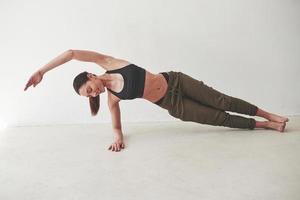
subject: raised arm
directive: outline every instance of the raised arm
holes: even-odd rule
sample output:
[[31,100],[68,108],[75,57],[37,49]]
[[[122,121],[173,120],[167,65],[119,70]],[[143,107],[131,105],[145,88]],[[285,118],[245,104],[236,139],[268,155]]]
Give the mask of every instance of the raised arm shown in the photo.
[[59,66],[71,60],[72,60],[73,55],[72,50],[68,50],[66,51],[54,58],[49,62],[41,68],[39,70],[43,75],[47,72],[54,68]]
[[41,73],[44,74],[48,71],[73,59],[85,62],[92,62],[97,64],[104,68],[104,69],[109,70],[110,68],[111,63],[113,63],[115,59],[111,56],[106,55],[98,53],[99,52],[84,50],[77,50],[69,49],[53,59],[48,63],[40,69]]
[[68,50],[72,52],[72,59],[73,59],[86,62],[93,62],[97,64],[106,70],[112,70],[123,66],[129,64],[129,62],[125,60],[121,59],[111,56],[102,54],[94,51],[82,50]]
[[73,59],[85,62],[93,62],[104,68],[106,70],[111,70],[117,67],[128,64],[130,62],[120,59],[114,58],[114,57],[98,53],[99,52],[84,50],[77,50],[69,49],[61,54],[54,58],[49,62],[45,65],[39,69],[31,76],[26,85],[24,90],[25,90],[32,85],[35,87],[42,79],[44,74],[50,70],[51,70]]
[[28,90],[26,89],[32,85],[35,87],[36,85],[40,83],[43,78],[44,74],[50,70],[71,60],[73,57],[73,51],[71,50],[67,50],[58,56],[53,59],[41,68],[37,70],[37,71],[33,73],[27,82],[25,87],[24,90],[24,91]]

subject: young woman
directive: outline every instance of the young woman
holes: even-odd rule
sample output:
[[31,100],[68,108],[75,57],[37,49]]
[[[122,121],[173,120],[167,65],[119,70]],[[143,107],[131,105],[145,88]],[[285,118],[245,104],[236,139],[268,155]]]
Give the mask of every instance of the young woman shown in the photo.
[[[123,140],[123,136],[120,115],[119,101],[123,99],[128,99],[143,98],[167,110],[170,115],[183,121],[190,121],[205,124],[235,128],[243,128],[252,130],[255,128],[273,129],[283,133],[288,118],[270,113],[244,100],[227,95],[218,91],[198,80],[193,78],[188,75],[181,72],[172,71],[155,74],[147,70],[125,60],[119,59],[93,51],[79,50],[67,50],[36,71],[29,79],[24,89],[25,90],[32,85],[35,87],[42,79],[44,74],[48,71],[73,59],[88,62],[94,62],[106,70],[105,74],[97,75],[86,72],[82,72],[75,77],[73,83],[74,90],[80,95],[89,98],[90,107],[92,115],[96,115],[99,109],[99,95],[104,92],[107,87],[108,102],[108,106],[111,113],[113,130],[116,135],[115,141],[110,145],[108,149],[114,151],[119,151],[125,147]],[[257,121],[253,118],[247,118],[237,115],[230,114],[224,111],[229,111],[254,116],[261,116],[269,121]]]

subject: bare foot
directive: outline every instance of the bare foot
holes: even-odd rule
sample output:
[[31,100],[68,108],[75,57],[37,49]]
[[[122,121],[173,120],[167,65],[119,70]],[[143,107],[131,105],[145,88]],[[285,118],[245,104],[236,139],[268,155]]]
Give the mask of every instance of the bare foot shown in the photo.
[[285,122],[278,122],[268,121],[267,124],[267,128],[268,128],[279,131],[280,132],[284,132],[284,131],[286,124]]
[[270,113],[269,114],[269,118],[268,118],[270,121],[284,123],[289,121],[289,119],[285,117],[280,116]]
[[270,121],[284,123],[284,122],[288,122],[289,120],[288,118],[281,116],[271,113],[270,113],[259,108],[257,111],[256,115],[267,119]]

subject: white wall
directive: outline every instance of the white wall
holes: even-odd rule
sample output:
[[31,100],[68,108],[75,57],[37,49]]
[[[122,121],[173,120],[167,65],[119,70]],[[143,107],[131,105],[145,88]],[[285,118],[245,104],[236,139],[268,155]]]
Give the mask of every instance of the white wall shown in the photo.
[[[105,71],[96,64],[71,61],[46,74],[41,84],[24,92],[23,89],[30,75],[53,58],[68,49],[88,49],[128,60],[154,73],[171,70],[184,72],[227,94],[249,101],[268,111],[286,115],[300,114],[299,72],[300,56],[300,0],[211,0],[207,1],[195,0],[148,0],[116,0],[102,1],[98,0],[68,1],[51,0],[47,2],[35,0],[21,1],[6,0],[0,2],[0,20],[1,24],[0,39],[0,82],[1,88],[0,121],[12,126],[30,125],[81,123],[93,123],[110,121],[110,115],[106,105],[106,93],[101,98],[100,114],[95,118],[90,116],[87,98],[77,96],[72,86],[73,77],[84,70],[100,74]],[[123,122],[140,121],[174,120],[166,111],[143,99],[137,99],[132,101],[126,100],[120,102]]]

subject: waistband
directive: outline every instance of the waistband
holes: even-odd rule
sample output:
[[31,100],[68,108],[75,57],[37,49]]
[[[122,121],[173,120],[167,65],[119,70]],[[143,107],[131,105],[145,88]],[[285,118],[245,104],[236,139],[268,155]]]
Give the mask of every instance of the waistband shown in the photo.
[[[168,84],[169,78],[169,74],[166,72],[161,72],[162,76],[163,75],[167,82]],[[163,97],[158,100],[159,101],[153,102],[158,105],[162,102],[162,101],[164,97],[163,95]]]

